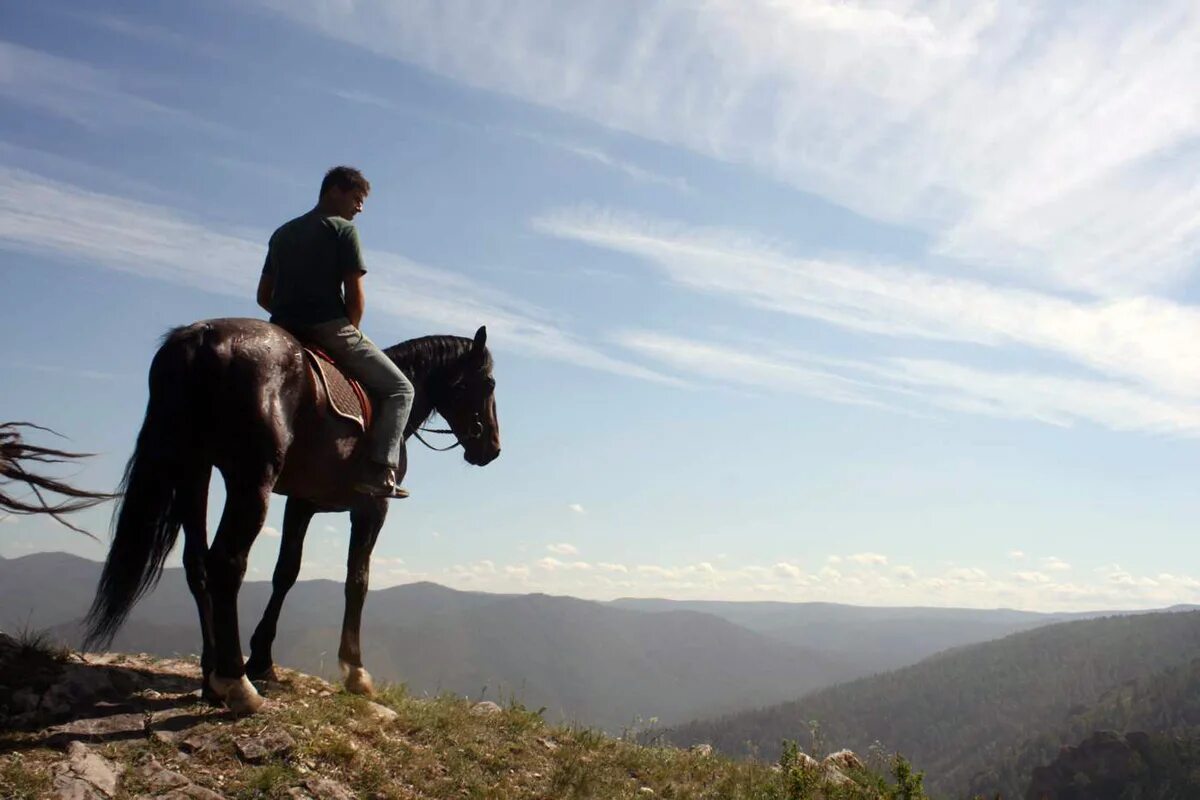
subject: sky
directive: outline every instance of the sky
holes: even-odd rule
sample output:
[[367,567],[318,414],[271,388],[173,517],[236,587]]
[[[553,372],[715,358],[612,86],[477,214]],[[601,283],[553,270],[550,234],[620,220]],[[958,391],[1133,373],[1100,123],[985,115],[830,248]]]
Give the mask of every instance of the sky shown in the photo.
[[[323,171],[341,162],[361,168],[374,186],[358,225],[368,262],[366,333],[383,345],[434,332],[467,335],[486,324],[495,361],[503,455],[485,469],[412,445],[407,500],[395,504],[375,552],[373,588],[427,579],[460,589],[558,594],[1074,610],[1157,607],[1200,600],[1200,114],[1200,11],[1194,3],[848,2],[841,0],[218,0],[183,3],[47,1],[0,6],[0,419],[30,420],[62,433],[32,438],[97,454],[68,475],[85,488],[114,488],[144,415],[148,361],[168,327],[212,317],[263,316],[252,299],[270,231],[313,205]],[[0,557],[59,549],[102,560],[110,508],[79,515],[98,543],[39,518],[0,517]],[[313,520],[301,578],[343,577],[349,519],[329,513]],[[275,498],[247,578],[268,579],[276,554],[284,499]],[[213,526],[223,499],[214,478]]]

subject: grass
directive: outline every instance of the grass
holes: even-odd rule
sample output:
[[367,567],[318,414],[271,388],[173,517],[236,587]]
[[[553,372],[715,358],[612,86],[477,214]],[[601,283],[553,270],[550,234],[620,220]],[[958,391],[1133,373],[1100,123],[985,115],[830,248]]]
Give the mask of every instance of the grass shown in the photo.
[[[807,800],[821,796],[831,800],[921,800],[918,776],[915,792],[901,793],[895,784],[873,775],[858,776],[860,784],[833,788],[816,775],[806,773],[798,756],[774,766],[610,737],[587,727],[549,725],[538,712],[511,701],[489,714],[478,713],[471,701],[449,695],[428,699],[412,697],[402,686],[384,687],[374,701],[396,712],[396,719],[383,724],[365,699],[340,692],[313,678],[296,675],[271,695],[263,713],[243,719],[220,718],[205,725],[217,729],[220,748],[185,758],[173,746],[150,740],[115,741],[98,748],[102,754],[130,767],[152,759],[233,800],[286,798],[290,789],[311,777],[333,778],[358,796],[392,800],[427,798],[507,800],[530,798],[629,800]],[[0,736],[0,797],[27,798],[46,796],[51,766],[62,758],[61,752],[25,739],[6,749]],[[259,734],[269,729],[285,729],[298,743],[288,757],[252,767],[239,761],[231,742],[235,737]],[[127,769],[117,799],[133,798],[140,789],[135,769]]]

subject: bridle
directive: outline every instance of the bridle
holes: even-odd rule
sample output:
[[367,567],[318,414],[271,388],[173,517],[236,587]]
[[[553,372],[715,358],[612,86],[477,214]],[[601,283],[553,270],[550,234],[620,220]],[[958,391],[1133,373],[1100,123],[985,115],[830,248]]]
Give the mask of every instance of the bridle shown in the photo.
[[[424,445],[429,449],[438,452],[445,452],[460,446],[466,447],[463,441],[454,430],[448,428],[436,429],[418,425],[413,431],[413,435]],[[468,428],[467,441],[474,441],[483,438],[485,428],[481,413],[476,411]],[[451,435],[455,437],[455,442],[445,447],[435,447],[429,444],[421,435],[421,431],[428,433]],[[462,387],[461,381],[455,383],[452,388]],[[494,389],[494,380],[487,378],[492,381],[492,386]]]
[[[466,446],[453,429],[437,429],[420,426],[413,430],[413,435],[424,445],[431,450],[438,452],[445,452],[460,446]],[[429,433],[454,435],[455,439],[453,444],[441,448],[430,445],[421,435],[422,431]],[[472,441],[482,438],[484,431],[482,418],[479,412],[475,412],[474,417],[470,425],[467,440]]]

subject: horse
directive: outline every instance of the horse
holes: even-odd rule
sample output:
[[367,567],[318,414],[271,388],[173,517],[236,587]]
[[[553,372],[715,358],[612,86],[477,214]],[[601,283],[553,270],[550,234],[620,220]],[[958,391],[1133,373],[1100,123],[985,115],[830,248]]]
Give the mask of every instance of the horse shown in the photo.
[[[331,413],[322,383],[314,378],[299,340],[283,328],[260,320],[231,318],[202,321],[167,332],[149,369],[149,397],[145,417],[121,484],[109,552],[86,621],[85,649],[108,645],[139,598],[155,586],[181,527],[184,533],[183,564],[201,624],[203,696],[238,713],[254,713],[263,702],[247,674],[268,678],[274,670],[270,650],[284,597],[296,580],[305,530],[315,512],[350,511],[351,532],[339,659],[349,692],[371,693],[371,678],[362,665],[359,629],[369,576],[370,555],[387,515],[388,499],[358,494],[351,489],[356,466],[366,457],[362,427]],[[404,438],[413,434],[435,411],[445,419],[470,465],[485,466],[500,454],[492,358],[486,346],[486,328],[480,327],[473,338],[434,335],[402,342],[384,351],[413,383],[416,396]],[[236,599],[245,573],[249,551],[264,522],[271,493],[287,496],[279,561],[273,576],[273,595],[252,640],[250,661],[243,663]],[[211,547],[206,526],[207,493],[214,465],[223,478],[227,498]],[[402,458],[396,481],[402,479],[408,463]]]

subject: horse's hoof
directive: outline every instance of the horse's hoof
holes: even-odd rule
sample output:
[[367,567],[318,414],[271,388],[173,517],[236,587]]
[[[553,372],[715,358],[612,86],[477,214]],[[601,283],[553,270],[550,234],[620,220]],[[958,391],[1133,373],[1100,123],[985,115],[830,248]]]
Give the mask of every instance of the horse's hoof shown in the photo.
[[210,683],[215,693],[221,697],[228,708],[236,714],[241,715],[248,715],[257,712],[265,702],[248,678],[244,675],[235,679],[220,677],[214,673],[210,678]]
[[263,668],[254,668],[249,662],[246,666],[246,675],[252,681],[278,682],[277,674],[274,665],[270,664]]
[[351,666],[343,663],[341,667],[344,677],[344,686],[349,693],[367,696],[372,696],[375,692],[372,679],[369,673],[362,667]]

